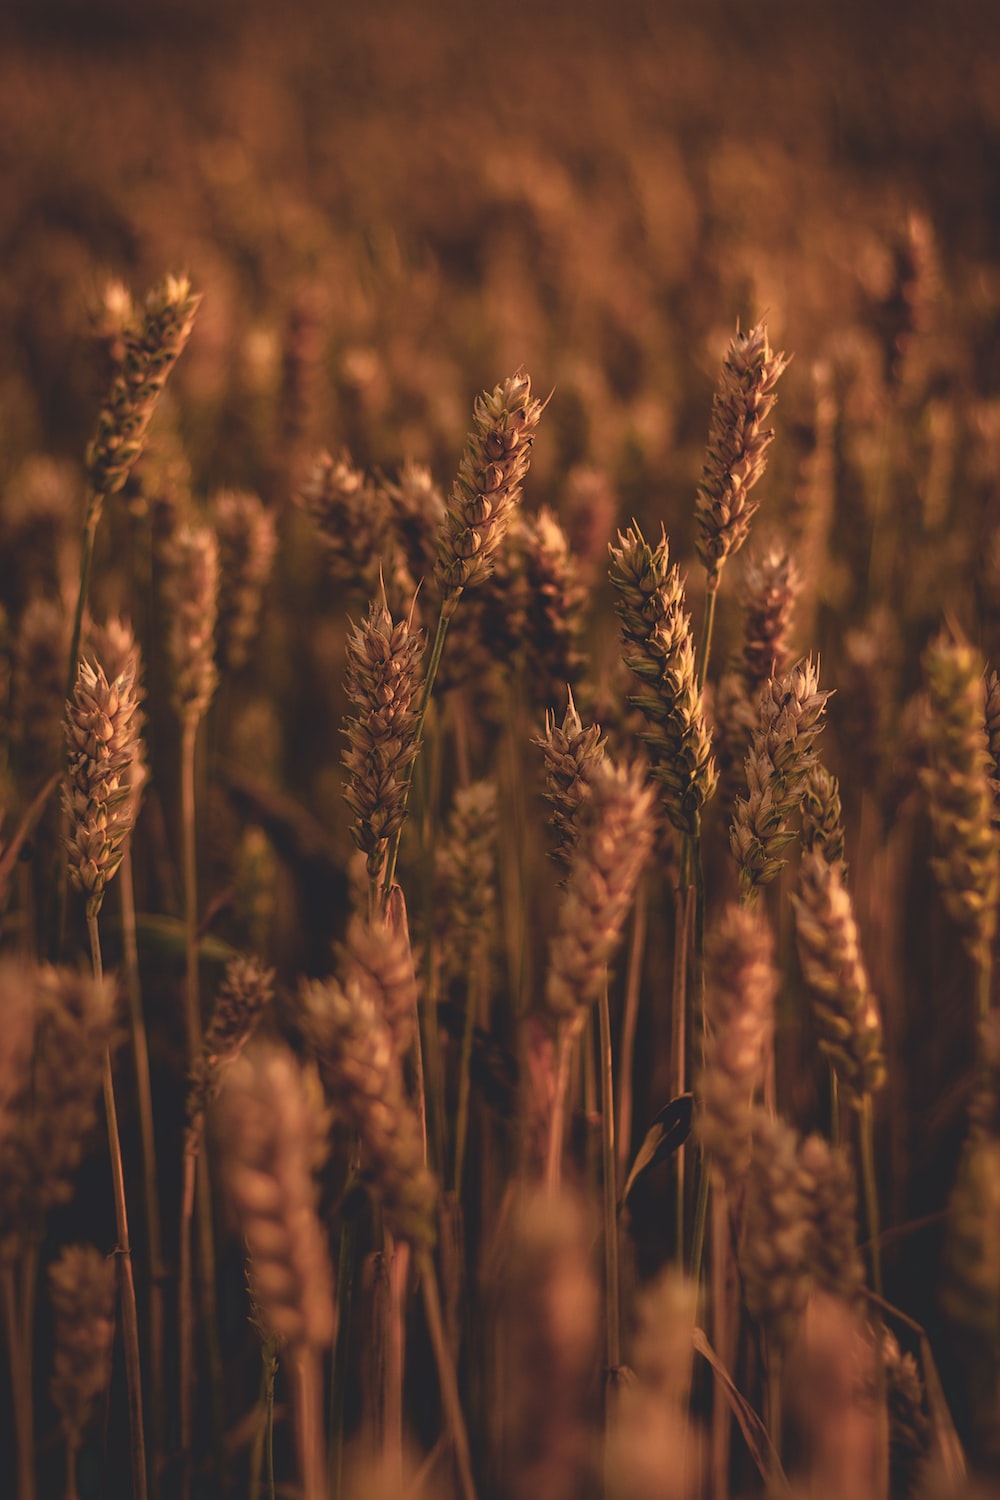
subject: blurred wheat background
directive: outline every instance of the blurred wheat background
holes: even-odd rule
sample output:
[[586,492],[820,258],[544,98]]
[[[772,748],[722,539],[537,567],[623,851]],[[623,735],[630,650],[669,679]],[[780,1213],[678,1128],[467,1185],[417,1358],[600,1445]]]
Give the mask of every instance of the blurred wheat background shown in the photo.
[[[703,1286],[730,1308],[728,1373],[771,1430],[798,1493],[951,1494],[997,1478],[1000,1455],[1000,1066],[993,979],[1000,634],[1000,11],[990,4],[651,3],[369,4],[8,0],[0,15],[0,782],[4,955],[90,966],[98,917],[60,875],[67,672],[85,526],[94,523],[88,609],[98,623],[127,615],[143,656],[133,724],[131,646],[84,632],[84,656],[103,661],[108,754],[131,755],[142,720],[143,804],[108,856],[102,967],[124,991],[131,929],[111,882],[127,843],[158,1164],[154,1196],[141,1140],[142,1068],[126,1003],[94,1027],[113,1062],[133,1239],[152,1494],[268,1494],[263,1436],[275,1398],[276,1494],[548,1496],[754,1494],[784,1481],[744,1423],[720,1436],[725,1401],[690,1333],[713,1326],[687,1284],[659,1279],[674,1259],[693,1267],[700,1179],[744,1139],[707,1128],[628,1175],[659,1110],[683,1138],[703,1058],[701,993],[708,972],[706,1076],[731,1064],[721,1041],[728,969],[776,966],[773,1056],[752,1090],[803,1136],[870,1118],[875,1224],[852,1165],[830,1190],[832,1224],[860,1193],[862,1258],[885,1303],[865,1302],[869,1344],[882,1313],[900,1346],[877,1362],[875,1405],[890,1412],[890,1465],[837,1470],[834,1397],[820,1379],[855,1338],[800,1288],[787,1315],[812,1330],[780,1371],[785,1338],[754,1299],[753,1243],[782,1239],[773,1201],[714,1178]],[[20,1437],[19,1500],[40,1496],[129,1494],[128,1349],[115,1342],[112,1384],[66,1350],[110,1351],[107,1274],[69,1242],[120,1243],[104,1129],[83,1113],[61,1186],[27,1211],[23,1178],[62,1158],[40,1124],[27,1169],[10,1144],[65,1102],[26,1085],[25,992],[50,995],[41,970],[8,968],[0,988],[12,1038],[0,1082],[7,1370],[0,1382],[6,1438]],[[553,845],[541,740],[599,723],[621,765],[639,751],[615,609],[628,644],[640,535],[655,549],[662,526],[686,580],[693,643],[712,639],[703,699],[719,776],[702,815],[638,817],[656,842],[619,944],[578,964],[611,962],[610,1020],[621,1139],[602,1155],[601,1035],[581,987],[572,1005],[551,999],[562,896]],[[796,782],[806,844],[757,901],[774,949],[731,958],[739,878],[728,835],[767,678],[805,699],[815,682],[787,675],[807,656],[828,698],[820,780]],[[768,355],[786,351],[759,511],[707,617],[699,490],[719,369],[733,336],[764,326]],[[358,701],[408,626],[431,642],[475,519],[449,499],[478,395],[509,381],[478,475],[531,459],[509,545],[456,602],[417,771],[405,667],[370,725]],[[94,511],[94,436],[130,336],[122,286],[141,299],[169,273],[187,277],[201,303],[141,446]],[[846,1014],[810,1008],[808,914],[842,872],[865,969]],[[358,829],[396,793],[364,783],[384,745],[413,801],[400,845]],[[406,1460],[338,1487],[339,1456],[318,1465],[311,1401],[332,1447],[382,1459],[405,1429]],[[560,1047],[575,1026],[585,1042],[569,1077],[564,1141],[551,1134]],[[99,679],[76,702],[74,787],[87,802],[87,728]],[[254,1174],[273,1174],[316,1243],[254,1197]],[[369,950],[380,902],[401,934],[397,874],[414,945]],[[691,971],[685,1067],[678,1069],[677,967]],[[869,988],[880,1023],[878,1066],[858,1048]],[[401,1410],[392,1415],[393,1328],[407,1327]],[[846,863],[815,854],[822,818],[842,828]],[[305,1244],[270,1314],[261,1286]],[[772,1185],[787,1148],[757,1119]],[[274,1053],[239,1051],[259,1009]],[[823,1146],[810,1143],[796,1170],[824,1181]],[[424,1053],[414,1073],[411,1011],[419,988]],[[624,1353],[601,1343],[620,1296]],[[206,1141],[204,1116],[224,1071],[233,1073]],[[243,1238],[264,1270],[247,1303]],[[185,1353],[184,1296],[198,1298],[197,1335]],[[855,1068],[831,1102],[830,1056]],[[640,1395],[615,1416],[625,1365]],[[546,1418],[515,1388],[530,1369]],[[626,772],[592,797],[625,797]],[[565,806],[566,865],[578,836]]]

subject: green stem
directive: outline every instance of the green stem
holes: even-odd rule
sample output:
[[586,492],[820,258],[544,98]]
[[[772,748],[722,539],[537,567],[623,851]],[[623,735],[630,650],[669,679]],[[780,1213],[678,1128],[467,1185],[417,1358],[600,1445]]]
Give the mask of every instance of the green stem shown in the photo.
[[151,1489],[155,1497],[159,1491],[160,1469],[165,1446],[165,1396],[163,1370],[163,1342],[164,1332],[163,1293],[164,1275],[158,1195],[154,1119],[147,1036],[143,1012],[137,942],[131,839],[126,840],[119,881],[126,981],[129,1006],[144,1175],[144,1197],[150,1281],[149,1312],[149,1361],[152,1440],[151,1461]]
[[859,1123],[861,1164],[866,1206],[866,1214],[871,1253],[872,1288],[876,1296],[881,1298],[883,1294],[881,1269],[880,1222],[874,1151],[874,1135],[872,1097],[869,1091],[863,1096]]
[[[122,1310],[122,1329],[128,1394],[133,1500],[147,1500],[147,1482],[138,1322],[128,1225],[122,1157],[109,1047],[105,1052],[103,1076],[104,1095],[114,1192],[118,1244],[117,1249]],[[97,914],[89,912],[87,917],[94,977],[99,984],[104,979]]]

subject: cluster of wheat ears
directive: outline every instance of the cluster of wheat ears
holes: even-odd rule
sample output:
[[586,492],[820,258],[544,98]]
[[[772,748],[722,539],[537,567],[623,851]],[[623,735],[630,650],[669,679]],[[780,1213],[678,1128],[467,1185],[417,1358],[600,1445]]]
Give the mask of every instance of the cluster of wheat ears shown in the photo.
[[[300,479],[293,513],[322,549],[325,575],[345,613],[362,602],[345,641],[342,777],[355,849],[321,973],[277,978],[265,943],[275,852],[252,818],[228,889],[260,951],[232,951],[211,933],[200,808],[213,777],[249,797],[225,733],[227,680],[249,669],[285,519],[250,493],[223,492],[202,508],[185,492],[183,455],[166,437],[143,454],[163,388],[195,325],[199,297],[171,276],[140,305],[114,285],[102,309],[110,385],[86,459],[87,496],[70,623],[26,581],[12,668],[20,799],[0,856],[7,921],[0,982],[0,1264],[19,1500],[36,1496],[38,1400],[66,1441],[65,1496],[93,1485],[96,1422],[129,1441],[132,1495],[442,1496],[646,1500],[757,1492],[863,1497],[965,1491],[966,1463],[925,1335],[885,1295],[876,1124],[888,1072],[880,1006],[861,947],[838,783],[822,756],[830,682],[793,638],[802,561],[773,538],[741,571],[739,648],[714,672],[715,605],[754,526],[785,360],[760,324],[734,334],[722,362],[694,510],[699,629],[666,537],[630,523],[608,540],[607,585],[552,511],[520,504],[546,411],[521,370],[479,398],[450,493],[415,463],[391,480],[324,453]],[[945,622],[925,650],[911,733],[941,901],[967,952],[980,1042],[968,1129],[948,1210],[943,1303],[976,1377],[968,1433],[996,1433],[1000,1320],[1000,1034],[990,988],[1000,871],[995,815],[1000,749],[1000,681],[956,627]],[[176,745],[177,778],[154,805],[176,804],[177,921],[137,908],[133,850],[155,787],[154,731]],[[103,1103],[116,1221],[53,1254],[49,1216],[75,1194]],[[143,989],[174,1005],[184,1119],[159,1106],[151,1077]],[[785,1030],[818,1046],[824,1130],[796,1120],[796,1075],[815,1061],[775,1041]],[[619,626],[612,659],[597,664],[584,647],[589,599],[609,585]],[[628,1226],[639,1203],[664,1229],[660,1269],[640,1275]],[[123,613],[99,620],[98,563],[115,574],[148,638]],[[667,1083],[646,1133],[633,1102],[654,1074]],[[53,1332],[40,1344],[38,1283],[45,1260]],[[248,1402],[244,1368],[253,1343],[261,1356]],[[136,1127],[123,1155],[119,1118]]]

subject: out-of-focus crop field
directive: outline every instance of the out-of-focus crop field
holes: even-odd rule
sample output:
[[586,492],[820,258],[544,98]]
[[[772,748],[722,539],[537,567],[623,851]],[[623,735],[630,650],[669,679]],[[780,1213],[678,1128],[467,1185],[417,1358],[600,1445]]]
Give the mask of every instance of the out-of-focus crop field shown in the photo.
[[[48,1270],[71,1239],[120,1248],[103,1123],[44,1090],[44,1025],[22,1020],[46,962],[93,965],[97,921],[63,868],[71,818],[120,816],[59,795],[73,614],[128,618],[141,651],[146,782],[126,863],[85,851],[110,887],[99,918],[105,969],[132,998],[110,1043],[133,1238],[151,1494],[199,1498],[274,1494],[558,1500],[776,1493],[865,1496],[974,1493],[1000,1475],[1000,1046],[995,973],[1000,669],[1000,7],[963,0],[530,4],[6,0],[0,20],[0,1258],[7,1353],[2,1431],[18,1449],[18,1499],[129,1494],[128,1337],[115,1336],[111,1397],[78,1395],[109,1314],[75,1334],[52,1322]],[[761,328],[766,357],[785,351],[759,507],[708,612],[702,503],[713,397],[729,342]],[[655,844],[635,885],[609,832],[588,878],[552,864],[543,750],[573,703],[640,785],[649,754]],[[146,293],[169,273],[190,278],[198,313],[131,463],[108,392],[127,367]],[[768,962],[724,948],[736,910],[753,911],[773,944],[775,1021],[754,1031],[762,1072],[735,1070],[733,1118],[759,1098],[734,1178],[722,1172],[712,1068],[725,1072],[725,1029]],[[431,703],[406,751],[397,676],[369,702],[381,586],[393,619],[444,643]],[[824,817],[842,827],[845,854],[828,856],[847,911],[823,987],[809,967],[807,847]],[[273,975],[260,1042],[201,1047],[227,960],[252,952]],[[763,785],[801,751],[780,833],[802,825],[758,890],[740,837]],[[802,726],[752,739],[763,686],[783,714],[815,670],[829,700],[814,759],[839,780],[840,813],[822,801]],[[420,1005],[416,1029],[373,978],[384,913]],[[665,575],[621,582],[663,526],[687,601],[668,609]],[[219,532],[219,604],[198,596],[191,525]],[[691,791],[688,735],[711,732],[719,786]],[[475,397],[506,381],[503,414],[466,450]],[[71,739],[85,760],[117,725],[118,696]],[[261,1239],[244,1170],[285,1194]],[[508,538],[489,508],[531,456]],[[843,1218],[866,1275],[822,1261]],[[123,482],[95,488],[98,418]],[[413,783],[400,841],[371,829]],[[608,923],[606,948],[571,955],[570,897],[578,935]],[[182,618],[207,697],[185,699]],[[496,545],[492,574],[451,587],[478,548]],[[81,1147],[36,1203],[63,1132]],[[827,1178],[812,1131],[848,1148]],[[594,893],[628,884],[614,922]],[[248,569],[250,517],[263,538],[257,580]],[[586,768],[565,794],[599,806]],[[283,1115],[291,1076],[308,1122]],[[667,657],[664,618],[691,656]],[[583,981],[610,964],[599,1005]],[[696,729],[672,719],[689,689]],[[451,487],[465,449],[470,492]],[[101,653],[84,619],[82,657]],[[127,877],[138,916],[118,906]]]

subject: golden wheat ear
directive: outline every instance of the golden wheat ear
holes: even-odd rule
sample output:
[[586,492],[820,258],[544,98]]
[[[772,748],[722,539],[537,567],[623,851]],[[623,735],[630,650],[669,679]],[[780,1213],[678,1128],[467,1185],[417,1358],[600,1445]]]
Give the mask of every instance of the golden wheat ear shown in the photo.
[[62,798],[69,832],[67,838],[68,872],[72,885],[86,895],[88,918],[98,916],[106,887],[121,865],[126,841],[132,831],[137,805],[133,792],[133,778],[140,756],[137,668],[137,653],[128,654],[121,674],[109,682],[101,666],[81,660],[72,699],[66,706],[67,777]]
[[679,567],[669,565],[668,543],[664,533],[656,547],[651,548],[635,523],[611,545],[609,579],[617,595],[616,608],[621,624],[623,661],[638,680],[638,689],[628,699],[646,719],[640,735],[651,756],[653,776],[660,788],[664,809],[672,824],[682,832],[695,837],[700,833],[702,810],[716,789],[717,771],[701,688],[698,684],[694,643]]
[[865,1096],[875,1093],[885,1082],[886,1071],[880,1014],[863,962],[852,902],[844,881],[842,865],[829,863],[821,849],[815,848],[802,857],[797,889],[790,898],[795,912],[797,945],[803,976],[812,1001],[822,1050],[832,1059],[844,1098],[858,1109]]
[[774,965],[774,942],[768,923],[756,912],[736,904],[727,907],[712,930],[706,948],[705,1023],[704,1062],[699,1089],[699,1134],[705,1151],[722,1176],[728,1190],[735,1189],[750,1163],[751,1107],[763,1085],[773,1043],[774,1003],[780,978]]
[[992,759],[987,728],[987,691],[983,678],[985,665],[973,647],[943,631],[928,647],[923,658],[928,710],[924,733],[927,764],[922,773],[936,849],[932,864],[945,906],[961,930],[965,947],[982,972],[988,971],[997,924],[997,905],[1000,894],[1000,849],[993,821]]
[[495,387],[492,393],[483,393],[474,404],[473,421],[440,532],[435,572],[447,612],[452,610],[463,589],[478,584],[491,574],[494,555],[501,545],[521,495],[521,487],[528,470],[534,433],[544,404],[531,396],[531,380],[522,369]]
[[774,431],[762,426],[776,402],[775,385],[790,361],[782,354],[771,354],[765,323],[759,323],[745,334],[738,332],[730,342],[713,402],[706,458],[696,498],[697,551],[707,573],[710,587],[716,586],[725,561],[742,547],[760,502],[750,493],[764,472]]
[[103,498],[120,491],[141,452],[152,414],[168,377],[189,338],[201,298],[192,293],[188,278],[170,275],[150,293],[142,310],[136,310],[118,300],[122,356],[98,419],[97,430],[86,455],[88,483],[98,506]]
[[174,707],[183,722],[197,724],[207,712],[218,682],[215,660],[219,578],[219,555],[217,539],[213,528],[204,525],[182,524],[165,543],[163,553],[162,596],[168,619],[167,650]]
[[819,688],[819,666],[810,658],[799,664],[784,678],[770,680],[761,698],[756,725],[745,764],[747,795],[736,800],[730,832],[730,847],[740,869],[740,888],[743,899],[752,899],[761,886],[775,880],[786,861],[778,856],[795,838],[790,822],[799,809],[802,792],[816,760],[814,743],[823,727],[823,717],[830,692]]
[[262,600],[271,571],[277,545],[276,519],[256,494],[242,491],[223,490],[215,495],[209,508],[217,538],[219,554],[219,581],[217,639],[217,653],[220,664],[235,672],[247,664],[260,623]]
[[319,1355],[335,1341],[337,1321],[332,1272],[325,1236],[317,1213],[318,1191],[315,1175],[328,1150],[329,1121],[316,1075],[303,1069],[287,1046],[253,1042],[229,1070],[215,1107],[226,1192],[245,1239],[251,1297],[257,1315],[284,1351],[293,1378],[296,1443],[305,1500],[321,1500],[326,1493],[326,1455],[321,1410],[323,1378]]
[[95,1418],[97,1405],[107,1392],[111,1376],[116,1286],[115,1262],[91,1245],[66,1246],[49,1269],[49,1288],[54,1317],[54,1362],[49,1391],[67,1443],[67,1472],[71,1476],[86,1429]]
[[546,715],[544,734],[532,742],[543,750],[545,777],[545,795],[553,810],[549,823],[555,834],[555,846],[548,852],[564,873],[569,870],[579,834],[579,825],[584,807],[591,794],[593,779],[605,755],[605,740],[599,725],[584,726],[576,707],[571,689],[567,688],[568,699],[566,712],[560,726],[551,710]]

